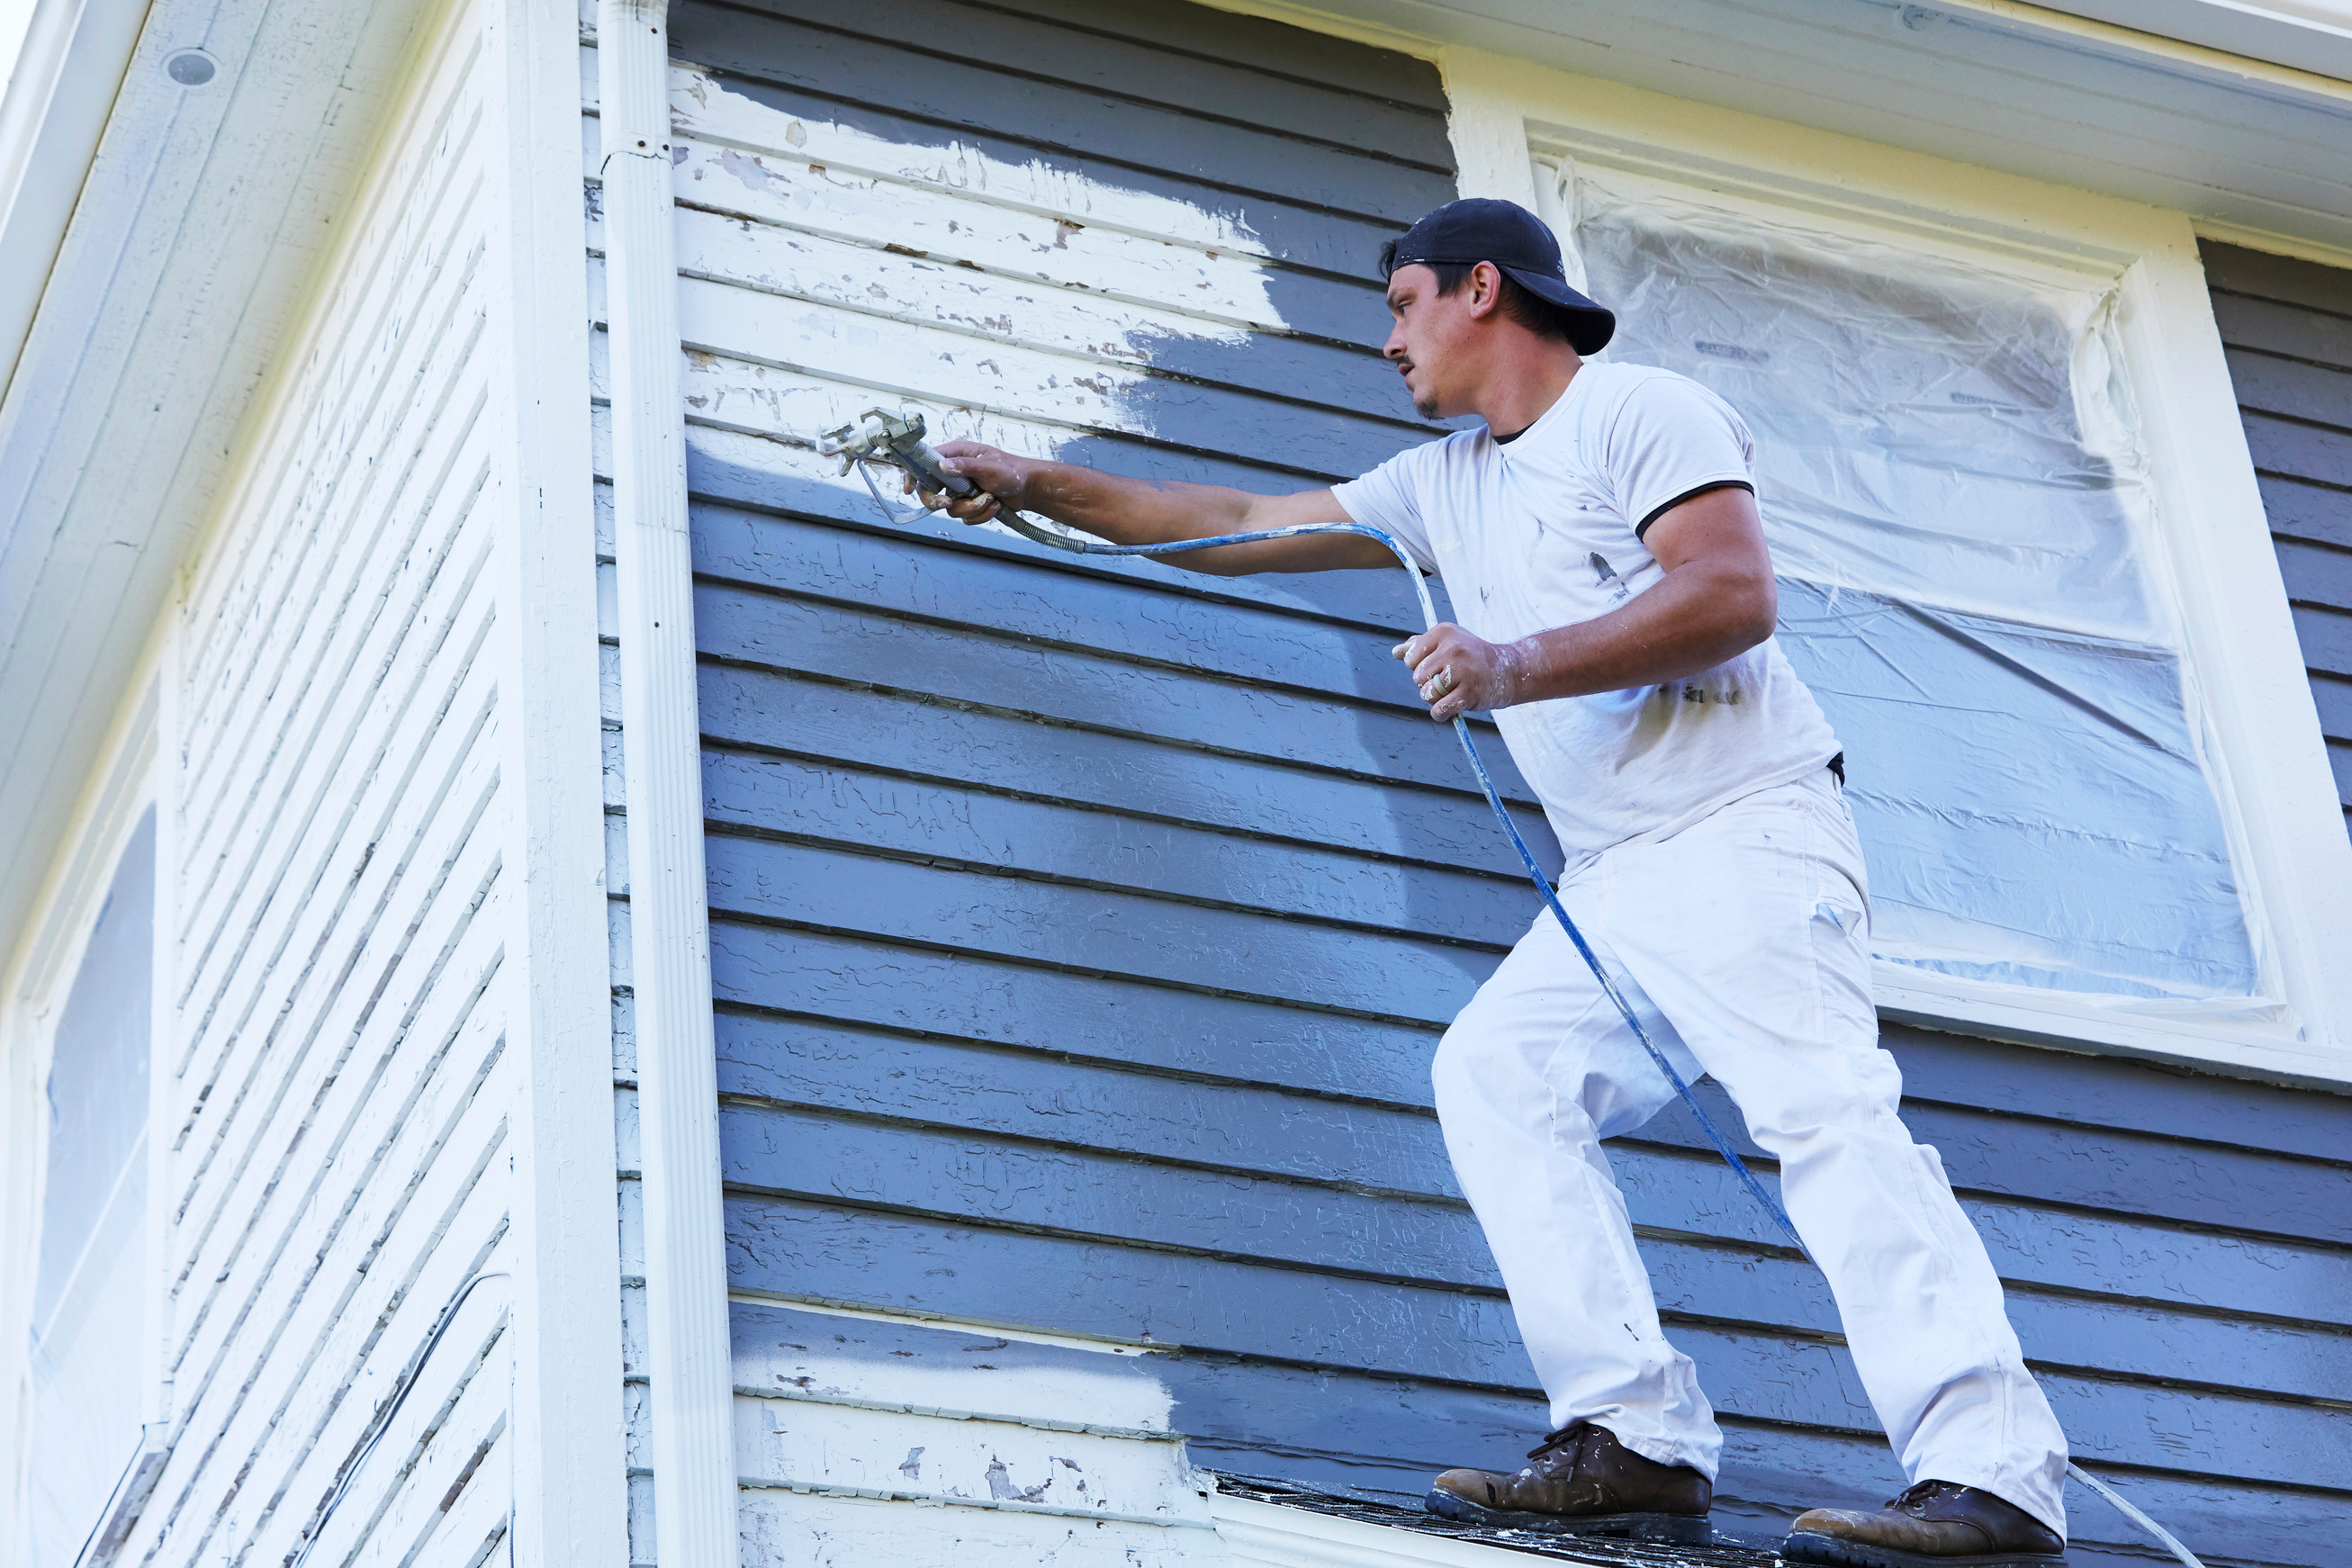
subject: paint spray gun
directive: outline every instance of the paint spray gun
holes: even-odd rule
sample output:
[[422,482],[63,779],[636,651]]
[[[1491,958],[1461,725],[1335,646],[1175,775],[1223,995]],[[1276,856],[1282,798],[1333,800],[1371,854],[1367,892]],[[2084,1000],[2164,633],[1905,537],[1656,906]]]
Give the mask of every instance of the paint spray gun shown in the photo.
[[[913,478],[921,490],[960,500],[979,493],[979,487],[967,478],[945,471],[940,455],[925,441],[926,423],[921,413],[895,414],[877,407],[868,409],[852,423],[824,433],[814,445],[820,456],[840,458],[842,475],[856,468],[886,518],[894,523],[909,522],[923,514],[897,512],[876,484],[867,465],[877,461],[891,464]],[[1068,535],[1044,529],[1007,506],[1000,508],[995,520],[1024,538],[1060,550],[1079,552],[1101,552],[1106,547],[1087,544]]]
[[897,414],[877,407],[868,409],[852,423],[824,433],[815,447],[821,456],[840,458],[842,475],[877,460],[890,463],[913,477],[921,489],[960,500],[974,494],[977,488],[970,479],[945,472],[940,454],[925,441],[926,425],[921,413]]

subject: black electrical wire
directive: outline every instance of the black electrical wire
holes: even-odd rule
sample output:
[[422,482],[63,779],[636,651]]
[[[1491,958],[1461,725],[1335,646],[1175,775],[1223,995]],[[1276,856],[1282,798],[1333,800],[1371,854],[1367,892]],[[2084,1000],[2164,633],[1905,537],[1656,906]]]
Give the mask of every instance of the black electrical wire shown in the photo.
[[477,1272],[461,1282],[442,1310],[423,1346],[406,1368],[394,1393],[373,1421],[331,1495],[309,1530],[301,1548],[292,1559],[288,1568],[301,1568],[323,1533],[323,1530],[352,1489],[365,1464],[392,1425],[466,1300],[484,1280],[512,1278],[505,1269]]

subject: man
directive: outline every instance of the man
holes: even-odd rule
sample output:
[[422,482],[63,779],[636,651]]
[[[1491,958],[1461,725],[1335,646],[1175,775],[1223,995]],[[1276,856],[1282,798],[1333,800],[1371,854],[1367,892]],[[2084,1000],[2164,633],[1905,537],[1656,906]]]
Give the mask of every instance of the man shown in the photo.
[[[1843,756],[1822,715],[1775,643],[1776,586],[1752,489],[1752,443],[1738,414],[1695,382],[1654,368],[1585,363],[1610,340],[1614,318],[1566,285],[1558,242],[1535,216],[1507,202],[1465,199],[1429,214],[1383,254],[1394,326],[1385,346],[1424,417],[1477,414],[1486,426],[1419,447],[1336,489],[1271,498],[1211,486],[1145,483],[953,441],[940,450],[986,493],[948,510],[973,522],[1007,505],[1130,544],[1354,519],[1391,532],[1446,584],[1461,617],[1397,647],[1434,720],[1489,710],[1568,854],[1559,892],[1688,1079],[1711,1073],[1741,1108],[1755,1141],[1780,1161],[1785,1205],[1831,1281],[1859,1373],[1914,1485],[1875,1515],[1819,1510],[1798,1518],[1783,1552],[1790,1560],[1874,1568],[2062,1563],[2064,1441],[2007,1323],[2000,1285],[1932,1151],[1915,1144],[1896,1116],[1900,1074],[1875,1040],[1863,860],[1842,795]],[[1496,1257],[1556,1428],[1516,1474],[1453,1469],[1436,1478],[1427,1506],[1453,1519],[1562,1531],[1702,1539],[1722,1441],[1692,1364],[1665,1340],[1601,1140],[1639,1127],[1674,1095],[1546,910],[1448,1030],[1433,1063],[1436,1102],[1453,1163]],[[1324,535],[1215,548],[1174,559],[1209,574],[1386,567],[1393,557],[1362,536]]]

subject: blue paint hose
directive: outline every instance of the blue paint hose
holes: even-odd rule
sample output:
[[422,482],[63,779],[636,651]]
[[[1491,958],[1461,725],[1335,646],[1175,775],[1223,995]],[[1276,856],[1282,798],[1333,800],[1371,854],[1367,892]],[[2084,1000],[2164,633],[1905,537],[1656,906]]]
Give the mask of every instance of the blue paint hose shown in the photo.
[[[1541,897],[1616,1010],[1745,1188],[1809,1261],[1814,1261],[1782,1204],[1759,1180],[1654,1041],[1561,902],[1507,810],[1475,745],[1465,719],[1457,715],[1451,724],[1484,795]],[[1427,629],[1438,625],[1433,600],[1416,563],[1395,538],[1376,527],[1352,521],[1311,524],[1160,543],[1113,546],[1039,528],[1008,507],[996,519],[1024,537],[1058,550],[1099,556],[1158,556],[1210,548],[1317,534],[1353,534],[1375,540],[1395,555],[1412,584]],[[924,489],[962,499],[976,491],[971,481],[940,469],[936,454],[919,442],[919,423],[913,442],[890,442],[888,458],[915,477]],[[2147,1515],[2070,1460],[2068,1470],[2189,1568],[2204,1567],[2188,1549]],[[857,466],[878,506],[893,523],[901,522],[860,461]]]

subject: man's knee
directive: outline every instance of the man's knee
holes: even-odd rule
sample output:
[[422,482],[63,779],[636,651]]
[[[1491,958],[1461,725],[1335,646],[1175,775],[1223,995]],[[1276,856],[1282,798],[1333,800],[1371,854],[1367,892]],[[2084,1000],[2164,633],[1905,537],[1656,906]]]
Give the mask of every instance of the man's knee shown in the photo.
[[1432,1061],[1431,1072],[1433,1102],[1442,1119],[1474,1095],[1485,1074],[1481,1071],[1490,1053],[1490,1039],[1475,1028],[1472,1018],[1475,1005],[1457,1018],[1442,1037]]

